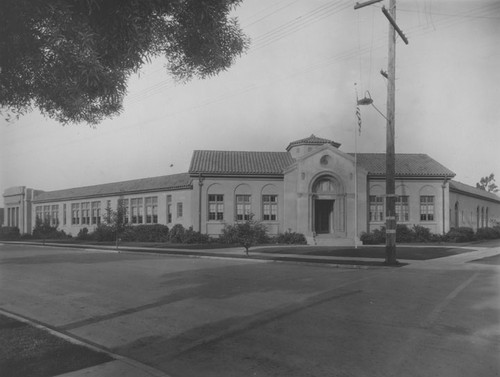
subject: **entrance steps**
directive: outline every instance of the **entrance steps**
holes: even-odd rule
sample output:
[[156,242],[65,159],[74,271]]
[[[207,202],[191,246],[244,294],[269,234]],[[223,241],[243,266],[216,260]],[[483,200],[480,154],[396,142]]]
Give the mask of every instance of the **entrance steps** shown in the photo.
[[[331,234],[321,234],[314,236],[306,236],[306,238],[308,245],[325,246],[353,246],[355,241],[351,238],[337,237]],[[359,245],[362,243],[357,238],[357,244]]]

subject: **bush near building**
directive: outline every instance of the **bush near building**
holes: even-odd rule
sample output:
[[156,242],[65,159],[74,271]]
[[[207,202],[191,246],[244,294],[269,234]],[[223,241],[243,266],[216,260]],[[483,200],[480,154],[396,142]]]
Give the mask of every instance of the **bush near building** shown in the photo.
[[287,244],[306,245],[307,241],[305,237],[302,233],[287,231],[287,232],[279,234],[275,236],[271,239],[271,243],[280,244]]
[[18,227],[10,227],[6,226],[8,227],[0,227],[0,240],[16,240],[20,238],[20,232]]
[[[258,244],[307,245],[306,237],[301,233],[288,231],[274,236],[269,236],[264,225],[253,220],[254,224],[242,226],[247,222],[226,226],[219,238],[212,238],[208,235],[195,231],[190,226],[187,230],[180,224],[176,224],[170,229],[165,225],[157,224],[151,225],[123,226],[119,235],[120,241],[131,242],[142,242],[184,244],[197,244],[220,243],[228,245],[242,245],[246,243],[249,247]],[[115,242],[117,227],[102,222],[92,231],[85,227],[81,229],[74,238],[46,221],[38,221],[31,235],[27,234],[20,235],[18,227],[0,227],[0,240],[38,239],[51,240],[72,239],[77,241],[106,242]],[[384,231],[384,240],[378,243],[385,242],[385,228]]]
[[32,233],[32,238],[37,239],[63,239],[68,237],[66,233],[62,230],[58,230],[57,225],[51,225],[49,220],[45,220],[37,219],[35,226]]
[[[444,235],[434,234],[427,228],[422,226],[416,225],[410,228],[403,224],[398,224],[396,231],[396,242],[401,243],[426,242],[449,242],[456,243],[469,242],[477,240],[492,239],[500,238],[500,226],[496,226],[487,228],[479,228],[475,233],[472,228],[466,227],[453,228]],[[367,233],[363,232],[360,238],[364,245],[383,244],[386,242],[385,231],[385,226],[380,229],[376,229],[372,232]]]

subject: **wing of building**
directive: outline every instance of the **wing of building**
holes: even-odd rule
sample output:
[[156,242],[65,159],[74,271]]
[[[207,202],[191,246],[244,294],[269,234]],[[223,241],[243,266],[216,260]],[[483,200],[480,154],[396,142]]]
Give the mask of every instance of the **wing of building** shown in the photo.
[[[283,152],[229,151],[195,150],[187,173],[44,192],[23,186],[9,188],[4,193],[5,217],[3,226],[17,226],[22,233],[31,233],[36,218],[48,220],[69,234],[76,235],[84,227],[91,231],[100,224],[107,208],[116,208],[120,199],[127,209],[127,221],[131,224],[180,224],[213,236],[219,235],[225,225],[248,219],[251,215],[266,225],[270,234],[292,231],[303,233],[310,243],[329,245],[351,244],[361,233],[383,226],[385,221],[385,154],[369,153],[352,154],[341,151],[339,142],[312,136],[291,142]],[[452,180],[455,174],[426,154],[396,154],[396,214],[398,223],[425,226],[435,233],[447,232],[451,227],[468,226],[475,229],[490,226],[491,222],[500,220],[500,197]]]

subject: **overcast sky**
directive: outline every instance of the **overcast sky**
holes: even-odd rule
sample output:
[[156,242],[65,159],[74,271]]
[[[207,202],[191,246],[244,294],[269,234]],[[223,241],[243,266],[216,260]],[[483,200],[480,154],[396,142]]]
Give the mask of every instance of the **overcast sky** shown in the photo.
[[[92,128],[84,124],[63,126],[34,112],[11,124],[0,121],[0,190],[13,186],[24,186],[44,190],[53,190],[184,172],[188,170],[192,151],[196,149],[284,151],[289,142],[314,135],[341,143],[343,152],[354,152],[356,88],[360,96],[370,93],[375,105],[382,113],[386,113],[387,83],[379,72],[387,69],[388,21],[380,10],[389,0],[354,11],[355,0],[245,0],[234,12],[253,45],[228,71],[210,79],[177,84],[170,79],[161,60],[155,61],[131,79],[123,113]],[[398,40],[396,66],[396,153],[425,153],[455,172],[456,180],[473,185],[483,176],[495,173],[500,184],[500,1],[398,0],[397,22],[409,40],[409,46]],[[358,152],[385,152],[385,119],[371,106],[362,107],[362,132],[358,140]]]

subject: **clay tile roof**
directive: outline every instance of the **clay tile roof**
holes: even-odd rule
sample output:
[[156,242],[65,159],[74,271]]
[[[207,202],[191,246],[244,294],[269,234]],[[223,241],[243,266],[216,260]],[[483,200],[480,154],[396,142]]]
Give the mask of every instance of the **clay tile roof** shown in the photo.
[[171,190],[191,188],[191,179],[187,173],[181,173],[172,175],[139,179],[112,183],[103,184],[91,186],[73,188],[54,191],[40,192],[34,199],[35,202],[60,200],[68,200],[86,197],[97,197],[113,195],[128,194],[132,194],[136,192],[148,192],[163,190]]
[[500,203],[500,197],[494,193],[483,190],[457,181],[451,180],[449,184],[450,187],[450,191],[459,192],[474,195],[474,196],[483,198],[486,200],[491,200]]
[[293,146],[300,145],[317,145],[330,144],[336,148],[340,147],[341,144],[327,139],[316,137],[313,133],[310,137],[294,141],[290,143],[286,149],[286,151],[289,151]]
[[[454,177],[455,173],[445,167],[427,155],[425,154],[396,154],[395,159],[395,168],[396,176],[429,177]],[[359,166],[360,166],[367,170],[371,176],[384,176],[386,169],[386,159],[384,153],[358,153],[357,157]],[[355,154],[351,153],[349,154],[353,156]]]
[[195,150],[190,165],[189,172],[191,175],[198,174],[217,174],[240,175],[281,175],[286,167],[290,166],[294,161],[288,152],[267,152],[245,151],[222,151],[200,150]]

